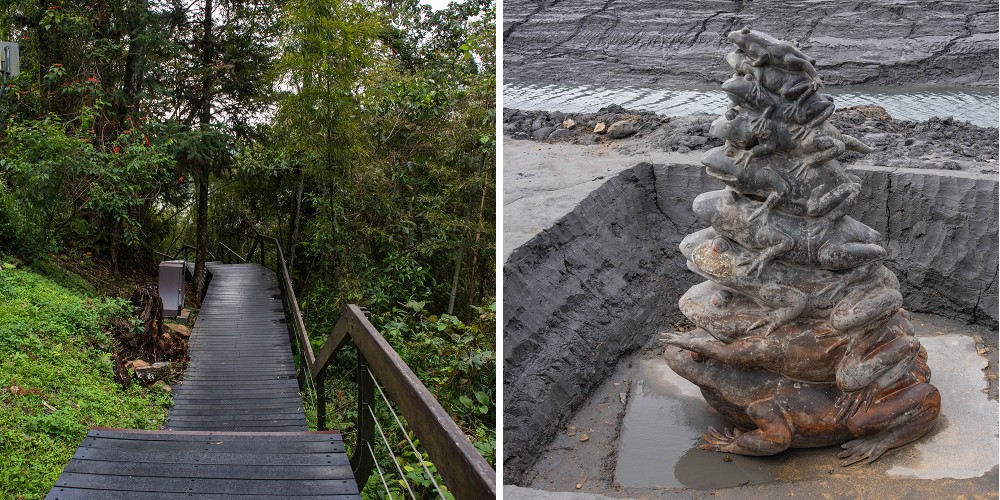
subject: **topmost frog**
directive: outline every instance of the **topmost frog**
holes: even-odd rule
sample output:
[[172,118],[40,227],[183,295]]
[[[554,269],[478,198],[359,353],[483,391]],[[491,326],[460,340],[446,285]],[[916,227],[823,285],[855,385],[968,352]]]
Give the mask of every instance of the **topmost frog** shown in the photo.
[[790,71],[800,71],[806,73],[812,81],[810,88],[814,91],[824,84],[815,69],[815,60],[806,55],[793,45],[788,42],[774,38],[767,34],[746,27],[740,30],[735,30],[728,33],[727,38],[738,46],[749,57],[751,65],[756,67],[768,64]]

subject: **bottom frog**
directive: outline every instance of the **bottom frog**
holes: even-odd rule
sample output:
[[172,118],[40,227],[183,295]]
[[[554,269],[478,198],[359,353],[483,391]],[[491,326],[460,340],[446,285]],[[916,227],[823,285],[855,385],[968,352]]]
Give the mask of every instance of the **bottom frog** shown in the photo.
[[929,382],[930,372],[926,364],[926,353],[922,349],[910,363],[907,371],[886,387],[881,387],[862,404],[840,390],[836,382],[805,382],[774,371],[736,366],[671,345],[667,347],[664,358],[672,370],[700,387],[705,400],[736,428],[721,431],[711,428],[702,437],[704,441],[699,448],[721,452],[755,456],[775,455],[789,448],[812,448],[841,444],[844,449],[839,455],[845,466],[865,460],[870,464],[889,450],[912,442],[932,430],[940,410],[940,392]]

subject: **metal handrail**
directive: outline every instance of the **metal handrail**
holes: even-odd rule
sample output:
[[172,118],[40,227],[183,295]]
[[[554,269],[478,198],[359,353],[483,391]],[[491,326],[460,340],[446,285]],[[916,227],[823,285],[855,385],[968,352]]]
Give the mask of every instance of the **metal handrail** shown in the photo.
[[[375,463],[370,450],[374,444],[375,422],[370,409],[375,405],[375,383],[372,374],[382,383],[422,444],[451,491],[458,498],[496,498],[495,472],[436,399],[370,322],[366,310],[354,304],[347,305],[317,356],[313,353],[278,239],[261,235],[256,238],[246,258],[250,261],[259,247],[260,264],[265,266],[264,243],[273,243],[281,283],[295,333],[302,347],[303,363],[309,378],[317,388],[317,430],[324,430],[326,425],[326,404],[324,392],[325,370],[349,340],[357,347],[358,404],[357,443],[350,460],[358,485],[365,485]],[[303,386],[305,370],[298,378]]]
[[[183,244],[172,256],[162,252],[154,251],[155,254],[159,255],[171,260],[177,260],[177,258],[183,254],[183,260],[188,263],[188,249],[197,253],[198,249],[191,245],[187,244]],[[214,260],[217,260],[214,254],[210,250],[206,249],[206,253]],[[234,252],[232,252],[238,256],[240,255]]]
[[[221,242],[219,242],[219,251],[222,256],[223,254],[223,262],[229,264],[227,263],[232,263],[229,259],[225,258],[229,255],[234,256],[237,262],[242,263],[246,263],[247,259],[242,256],[237,252],[228,246]],[[225,252],[222,251],[225,250]]]

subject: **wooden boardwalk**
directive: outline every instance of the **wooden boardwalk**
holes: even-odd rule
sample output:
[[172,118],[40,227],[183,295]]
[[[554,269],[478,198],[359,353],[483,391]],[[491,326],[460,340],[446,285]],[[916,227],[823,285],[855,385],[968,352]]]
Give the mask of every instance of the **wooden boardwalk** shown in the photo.
[[307,431],[277,280],[273,272],[255,263],[226,265],[211,263],[207,266],[213,276],[189,342],[191,358],[182,383],[175,390],[174,403],[167,425],[167,430]]
[[90,432],[46,498],[51,499],[100,498],[178,498],[201,499],[244,498],[360,498],[339,432],[307,432],[278,286],[274,273],[258,264],[209,264],[212,279],[190,339],[191,360],[183,381],[177,387],[165,431],[148,431],[96,428]]

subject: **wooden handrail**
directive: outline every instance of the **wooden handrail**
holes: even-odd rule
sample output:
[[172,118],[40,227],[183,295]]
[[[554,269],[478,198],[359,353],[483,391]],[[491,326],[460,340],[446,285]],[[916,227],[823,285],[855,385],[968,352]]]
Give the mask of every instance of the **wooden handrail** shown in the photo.
[[293,321],[292,323],[298,340],[302,347],[307,367],[311,367],[315,362],[315,358],[297,299],[284,258],[280,242],[275,238],[262,235],[258,235],[247,257],[252,260],[254,251],[259,247],[261,264],[265,264],[263,243],[268,242],[273,244],[275,249],[280,285]]
[[340,346],[344,345],[348,336],[366,360],[376,377],[384,386],[406,419],[416,436],[421,442],[452,492],[459,498],[496,498],[495,472],[475,448],[464,433],[430,392],[370,322],[358,306],[351,304],[346,307],[342,314],[348,321],[338,321],[328,341],[337,343],[325,361],[329,363]]
[[363,485],[367,480],[373,459],[361,445],[366,441],[371,442],[374,437],[373,423],[366,407],[374,404],[374,386],[368,375],[368,369],[380,381],[407,421],[456,499],[496,498],[495,472],[436,399],[370,322],[364,309],[354,304],[347,305],[318,354],[314,355],[278,239],[261,235],[256,238],[246,257],[250,261],[259,247],[261,265],[265,265],[264,243],[274,244],[280,283],[302,351],[304,368],[317,388],[317,427],[322,431],[325,425],[324,371],[349,340],[358,348],[358,365],[359,405],[357,429],[358,439],[351,461],[358,484]]

